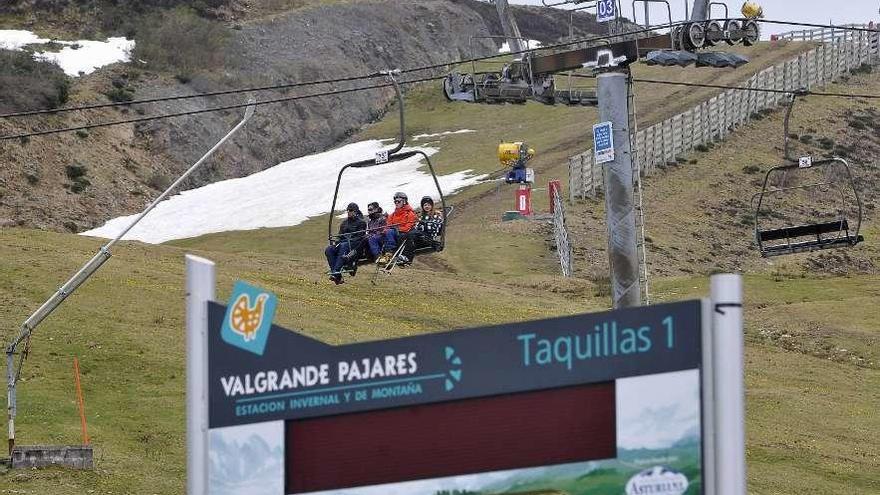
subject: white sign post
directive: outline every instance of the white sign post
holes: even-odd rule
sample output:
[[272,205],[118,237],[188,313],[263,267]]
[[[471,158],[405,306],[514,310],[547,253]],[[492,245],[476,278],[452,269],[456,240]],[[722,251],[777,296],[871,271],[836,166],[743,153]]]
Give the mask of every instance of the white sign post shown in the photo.
[[593,126],[594,149],[595,163],[605,163],[615,160],[612,126],[612,122],[603,122]]
[[745,428],[744,346],[742,297],[743,289],[742,276],[734,274],[717,274],[710,278],[710,295],[712,302],[712,341],[714,416],[715,495],[746,495]]
[[597,22],[602,23],[610,21],[616,19],[616,11],[615,4],[614,0],[598,0],[597,5]]
[[186,265],[186,391],[187,495],[203,495],[208,493],[208,341],[208,302],[214,299],[216,282],[215,265],[212,261],[199,257],[186,254]]

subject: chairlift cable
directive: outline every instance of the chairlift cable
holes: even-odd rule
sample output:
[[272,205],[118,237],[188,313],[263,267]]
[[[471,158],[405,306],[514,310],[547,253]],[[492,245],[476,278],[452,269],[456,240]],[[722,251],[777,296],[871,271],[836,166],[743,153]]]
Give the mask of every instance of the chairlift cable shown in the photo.
[[[219,96],[289,89],[308,86],[349,82],[379,77],[379,73],[366,74],[312,81],[290,83],[198,93],[189,95],[174,95],[121,102],[103,103],[53,109],[31,110],[0,114],[0,119],[42,115],[48,115],[136,105]],[[485,61],[502,56],[523,54],[595,41],[601,41],[621,36],[621,34],[606,35],[580,38],[555,44],[508,53],[463,59],[401,70],[402,74],[424,71],[468,63]],[[758,22],[804,27],[825,28],[842,31],[877,32],[877,29],[786,21],[754,19]],[[691,21],[680,21],[666,25],[650,27],[623,33],[629,35],[652,32],[659,28],[672,28],[691,23]]]
[[[47,115],[90,110],[172,101],[177,101],[198,98],[287,89],[315,85],[330,84],[356,81],[384,76],[379,71],[374,73],[313,81],[282,84],[199,93],[190,95],[175,95],[135,100],[124,102],[103,103],[53,109],[33,110],[0,114],[0,118],[10,118],[41,115]],[[468,63],[484,61],[499,57],[527,53],[594,41],[600,41],[620,35],[604,35],[593,37],[586,37],[562,43],[512,52],[458,60],[400,70],[401,74],[424,71]],[[652,31],[649,28],[630,32],[626,34],[639,34]]]
[[[316,81],[250,88],[235,89],[191,95],[179,95],[131,101],[88,105],[47,110],[39,110],[0,114],[0,118],[5,118],[64,113],[68,112],[188,99],[212,96],[227,95],[282,89],[312,85],[340,83],[378,77],[382,73],[373,73],[365,75],[354,76]],[[173,113],[93,124],[25,133],[0,137],[0,141],[25,138],[111,126],[135,123],[242,108],[249,105],[244,103]],[[257,102],[256,106],[374,89],[390,86],[388,84],[368,86],[329,91],[315,94],[276,98]],[[735,87],[718,85],[642,79],[633,79],[638,82],[748,91],[759,91],[779,93],[790,93],[791,91],[768,89]],[[522,54],[619,37],[621,33],[574,40],[505,54],[509,55]],[[399,74],[407,74],[496,58],[500,55],[490,55],[400,70]],[[757,22],[824,28],[846,31],[879,32],[874,29],[772,20],[756,19]],[[840,97],[880,98],[880,95],[827,93],[809,91],[809,95]],[[400,82],[400,84],[410,84],[443,79],[445,75]],[[629,35],[650,32],[657,29],[656,25],[653,29],[647,28],[623,34]],[[682,21],[662,26],[671,28],[690,23],[692,21]],[[575,77],[591,78],[586,75],[575,75]]]
[[[16,134],[4,136],[0,136],[0,141],[28,138],[32,137],[104,127],[145,122],[156,120],[222,111],[244,108],[252,105],[259,106],[307,99],[326,96],[330,96],[365,90],[385,88],[391,86],[391,83],[368,86],[286,97],[282,97],[257,101],[253,103],[241,103],[188,111],[166,114],[90,124]],[[398,82],[401,84],[413,84],[443,79],[446,76],[436,76]]]

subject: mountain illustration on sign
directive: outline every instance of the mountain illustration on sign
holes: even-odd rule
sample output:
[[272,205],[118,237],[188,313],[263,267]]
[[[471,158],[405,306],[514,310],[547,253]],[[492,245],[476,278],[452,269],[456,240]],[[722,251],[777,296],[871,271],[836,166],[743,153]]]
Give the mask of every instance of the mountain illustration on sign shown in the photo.
[[454,388],[456,383],[461,381],[462,375],[462,371],[460,368],[462,361],[460,357],[456,355],[455,349],[449,346],[445,346],[445,355],[446,361],[456,368],[449,369],[448,375],[445,381],[445,391],[450,391]]
[[237,333],[243,336],[246,342],[254,340],[257,331],[262,323],[264,312],[264,305],[269,296],[264,293],[262,293],[257,296],[255,304],[251,307],[249,295],[245,294],[241,294],[235,302],[230,318],[230,327]]

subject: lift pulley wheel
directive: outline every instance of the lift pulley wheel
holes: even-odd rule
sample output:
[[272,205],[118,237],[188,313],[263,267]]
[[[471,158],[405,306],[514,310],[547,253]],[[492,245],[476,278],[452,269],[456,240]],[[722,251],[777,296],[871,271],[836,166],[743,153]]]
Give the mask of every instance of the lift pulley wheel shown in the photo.
[[742,27],[741,23],[737,20],[726,20],[723,28],[726,35],[725,40],[729,45],[733,45],[739,43],[742,39]]
[[686,46],[693,49],[698,49],[704,46],[706,38],[706,34],[702,24],[698,23],[691,23],[685,27],[684,33]]
[[748,20],[743,24],[742,29],[743,37],[742,41],[743,45],[748,46],[752,46],[758,41],[760,34],[758,23],[752,20]]
[[705,33],[705,44],[708,48],[714,46],[724,39],[724,31],[721,25],[718,21],[713,20],[706,23],[703,28]]

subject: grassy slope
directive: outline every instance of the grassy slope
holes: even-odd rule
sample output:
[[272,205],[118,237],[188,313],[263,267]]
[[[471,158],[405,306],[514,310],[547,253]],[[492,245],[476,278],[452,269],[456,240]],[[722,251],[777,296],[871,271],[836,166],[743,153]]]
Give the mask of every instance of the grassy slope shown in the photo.
[[[382,338],[457,327],[594,310],[607,307],[607,300],[589,279],[561,280],[543,239],[543,227],[533,224],[499,224],[499,213],[509,207],[511,191],[486,184],[464,192],[456,200],[462,207],[447,251],[373,287],[364,273],[338,289],[324,281],[321,251],[326,219],[316,219],[296,228],[219,234],[158,247],[124,242],[111,262],[47,321],[36,337],[20,391],[19,439],[24,443],[72,443],[79,440],[71,373],[72,356],[81,357],[90,431],[97,449],[98,471],[83,474],[52,470],[0,474],[0,488],[25,493],[180,493],[184,484],[183,373],[183,253],[193,250],[218,262],[218,299],[224,299],[234,279],[243,278],[275,291],[280,297],[278,323],[335,343]],[[880,416],[875,412],[880,386],[878,340],[878,277],[869,273],[838,277],[801,272],[796,264],[777,269],[750,262],[746,264],[748,425],[751,493],[876,493],[880,488]],[[596,117],[594,109],[550,109],[537,105],[487,107],[445,104],[436,91],[425,89],[410,94],[412,133],[472,128],[482,132],[445,138],[436,160],[442,169],[496,170],[494,147],[498,139],[528,139],[539,151],[535,163],[542,183],[554,172],[563,178],[564,158],[572,152]],[[12,228],[0,232],[0,294],[7,338],[16,325],[99,245],[92,239]],[[706,278],[677,269],[692,264],[686,257],[668,256],[663,262],[677,267],[669,276],[654,277],[653,294],[659,302],[706,295]],[[681,216],[694,214],[688,203],[674,201],[677,180],[672,173],[652,178],[658,191],[669,186],[669,204],[655,204],[648,225],[669,233]],[[664,108],[672,96],[654,87],[640,107],[648,117],[679,109]],[[393,117],[366,131],[368,137],[393,135]],[[681,242],[700,250],[705,244],[653,233],[659,246]],[[735,139],[758,142],[766,129],[749,127]],[[710,153],[732,153],[743,148],[733,142]],[[683,222],[684,239],[692,239],[696,223]],[[677,93],[675,107],[684,106],[691,95]],[[696,80],[707,80],[718,73],[694,71]],[[693,189],[712,199],[714,189]],[[697,166],[719,163],[706,157]]]

